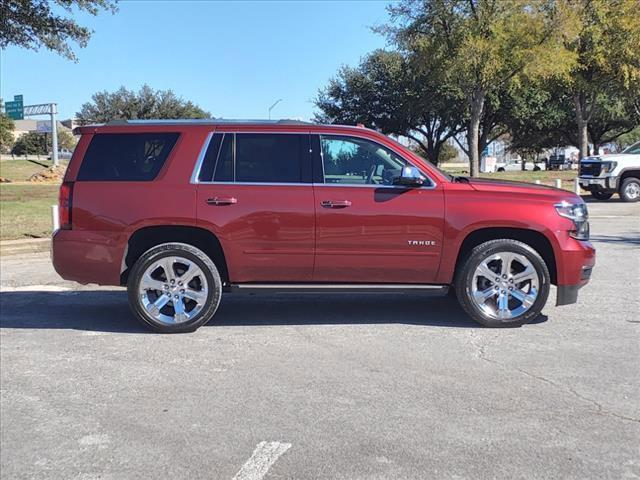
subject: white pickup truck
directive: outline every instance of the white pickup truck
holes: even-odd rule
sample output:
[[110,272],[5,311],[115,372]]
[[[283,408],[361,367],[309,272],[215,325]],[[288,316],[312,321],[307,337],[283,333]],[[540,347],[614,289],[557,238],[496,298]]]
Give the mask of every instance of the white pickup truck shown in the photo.
[[623,201],[630,202],[640,201],[640,141],[619,153],[587,157],[580,160],[579,181],[581,188],[590,192],[593,197],[600,200],[606,200],[612,197],[614,193],[618,193]]

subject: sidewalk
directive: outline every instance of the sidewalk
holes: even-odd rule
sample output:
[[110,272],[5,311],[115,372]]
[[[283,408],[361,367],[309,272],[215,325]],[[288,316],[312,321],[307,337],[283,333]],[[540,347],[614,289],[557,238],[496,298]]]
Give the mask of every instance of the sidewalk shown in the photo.
[[50,251],[51,237],[47,237],[45,238],[29,239],[7,240],[0,241],[0,256],[5,256],[18,255],[27,253],[48,252]]

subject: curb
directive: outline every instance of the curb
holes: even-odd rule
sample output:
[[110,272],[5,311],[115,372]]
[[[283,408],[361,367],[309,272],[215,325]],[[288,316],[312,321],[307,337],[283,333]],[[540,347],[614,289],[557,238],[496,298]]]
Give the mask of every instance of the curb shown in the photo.
[[48,252],[50,251],[51,238],[40,238],[36,239],[10,240],[4,241],[0,241],[0,256],[11,256],[31,253]]

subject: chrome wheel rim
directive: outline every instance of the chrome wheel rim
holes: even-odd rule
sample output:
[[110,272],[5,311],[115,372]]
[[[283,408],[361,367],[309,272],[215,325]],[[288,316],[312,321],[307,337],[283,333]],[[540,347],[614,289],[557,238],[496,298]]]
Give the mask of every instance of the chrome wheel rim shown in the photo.
[[625,186],[625,194],[628,198],[633,199],[637,199],[640,195],[640,185],[634,182],[631,182]]
[[139,296],[142,306],[148,315],[162,324],[171,325],[184,323],[193,319],[204,308],[208,295],[208,286],[206,278],[201,268],[193,261],[180,256],[163,257],[150,265],[143,274],[139,286]]
[[507,320],[520,316],[529,310],[536,301],[539,291],[539,275],[532,263],[523,255],[512,252],[499,252],[488,257],[481,262],[474,272],[472,279],[471,297],[477,308],[487,316],[494,319]]

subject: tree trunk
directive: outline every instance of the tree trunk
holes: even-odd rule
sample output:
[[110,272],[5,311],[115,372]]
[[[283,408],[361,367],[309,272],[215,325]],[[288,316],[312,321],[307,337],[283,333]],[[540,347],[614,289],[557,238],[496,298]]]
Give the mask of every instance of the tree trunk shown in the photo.
[[576,111],[576,121],[578,129],[578,139],[579,157],[580,159],[589,156],[588,139],[588,121],[584,106],[584,99],[577,95],[575,95],[574,100]]
[[594,141],[593,146],[593,155],[599,155],[599,144]]
[[479,173],[480,168],[479,135],[479,127],[482,114],[484,108],[485,94],[484,89],[476,88],[471,96],[470,103],[470,116],[467,137],[469,151],[470,167],[470,177],[477,177]]

